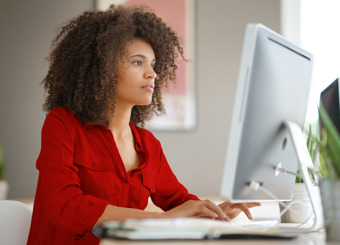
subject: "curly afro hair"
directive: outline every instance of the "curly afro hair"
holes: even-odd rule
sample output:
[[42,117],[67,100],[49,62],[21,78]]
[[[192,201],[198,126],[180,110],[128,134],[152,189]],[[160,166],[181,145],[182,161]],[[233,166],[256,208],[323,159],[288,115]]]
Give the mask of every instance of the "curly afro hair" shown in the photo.
[[162,100],[162,90],[168,87],[168,83],[175,80],[176,61],[179,56],[185,61],[179,39],[174,31],[148,7],[144,6],[127,7],[111,5],[106,11],[87,11],[63,26],[52,43],[52,50],[48,58],[50,64],[48,73],[42,82],[47,93],[46,99],[42,109],[47,113],[56,107],[63,106],[79,117],[80,121],[85,125],[91,123],[108,125],[108,112],[114,113],[117,81],[117,65],[119,60],[124,54],[127,43],[136,38],[141,38],[147,41],[152,47],[157,61],[154,69],[157,75],[153,96],[150,105],[144,106],[133,106],[130,122],[136,125],[143,127],[146,121],[150,119],[154,114],[159,115],[165,112]]

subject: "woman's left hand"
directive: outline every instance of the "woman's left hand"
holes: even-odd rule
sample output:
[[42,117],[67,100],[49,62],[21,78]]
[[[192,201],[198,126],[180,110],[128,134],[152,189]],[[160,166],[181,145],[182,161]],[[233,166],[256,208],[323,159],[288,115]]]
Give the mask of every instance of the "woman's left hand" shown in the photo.
[[235,218],[243,211],[248,218],[248,219],[252,219],[252,215],[249,209],[255,207],[259,206],[262,204],[257,202],[245,203],[232,203],[228,201],[226,201],[218,205],[230,219],[231,220]]

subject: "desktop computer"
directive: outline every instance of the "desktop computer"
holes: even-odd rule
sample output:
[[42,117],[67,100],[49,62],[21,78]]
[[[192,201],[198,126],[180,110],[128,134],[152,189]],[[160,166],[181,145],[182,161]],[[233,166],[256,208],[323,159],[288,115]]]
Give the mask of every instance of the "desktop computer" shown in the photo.
[[288,41],[283,37],[261,24],[249,24],[246,30],[240,67],[239,75],[232,118],[221,189],[221,196],[233,202],[253,202],[286,201],[291,200],[294,188],[297,170],[300,169],[312,203],[314,214],[314,222],[310,230],[319,229],[323,224],[323,218],[321,201],[313,164],[306,145],[306,141],[303,135],[303,129],[308,101],[311,79],[313,58],[312,54]]

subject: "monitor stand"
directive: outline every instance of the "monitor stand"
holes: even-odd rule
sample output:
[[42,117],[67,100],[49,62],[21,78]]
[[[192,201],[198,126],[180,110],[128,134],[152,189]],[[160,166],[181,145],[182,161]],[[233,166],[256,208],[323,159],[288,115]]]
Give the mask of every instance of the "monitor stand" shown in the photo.
[[317,176],[315,175],[314,166],[307,147],[305,138],[300,128],[295,122],[285,121],[284,124],[287,129],[288,129],[289,133],[289,137],[291,137],[299,163],[301,173],[311,202],[314,215],[314,222],[309,229],[314,231],[323,228],[324,222],[322,204],[322,202],[320,194],[320,190],[318,184]]

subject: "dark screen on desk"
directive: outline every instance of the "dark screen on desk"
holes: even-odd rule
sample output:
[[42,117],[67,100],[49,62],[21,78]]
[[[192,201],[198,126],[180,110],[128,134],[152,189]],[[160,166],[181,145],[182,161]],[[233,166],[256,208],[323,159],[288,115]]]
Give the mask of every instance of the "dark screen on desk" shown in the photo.
[[[323,106],[327,112],[333,122],[339,133],[340,135],[340,116],[339,95],[339,79],[337,79],[329,85],[326,89],[321,92],[320,100],[321,100]],[[322,128],[322,123],[321,126]]]

